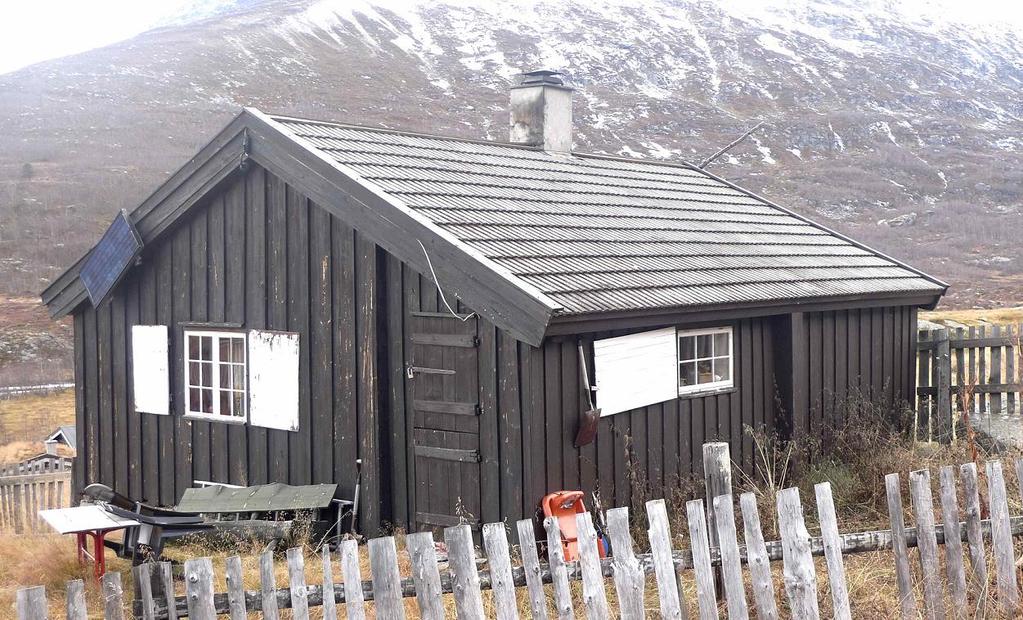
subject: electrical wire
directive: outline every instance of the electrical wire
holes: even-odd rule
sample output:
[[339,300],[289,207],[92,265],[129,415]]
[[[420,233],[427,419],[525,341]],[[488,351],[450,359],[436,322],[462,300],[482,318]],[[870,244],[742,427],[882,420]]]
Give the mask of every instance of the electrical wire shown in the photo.
[[453,317],[457,318],[463,322],[465,322],[477,315],[474,311],[464,316],[456,313],[446,298],[440,284],[430,257],[422,241],[417,239],[417,241],[422,249],[427,261],[431,274],[436,285],[441,299],[449,312]]

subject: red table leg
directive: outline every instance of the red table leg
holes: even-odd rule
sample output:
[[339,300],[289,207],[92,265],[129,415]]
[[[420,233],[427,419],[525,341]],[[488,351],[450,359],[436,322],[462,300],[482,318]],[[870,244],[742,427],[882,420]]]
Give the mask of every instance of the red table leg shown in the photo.
[[80,565],[84,564],[85,559],[86,541],[86,535],[84,532],[76,533],[76,548],[78,561]]
[[95,575],[97,580],[100,580],[105,573],[105,557],[103,540],[105,536],[105,532],[101,530],[90,534],[93,536],[94,548]]

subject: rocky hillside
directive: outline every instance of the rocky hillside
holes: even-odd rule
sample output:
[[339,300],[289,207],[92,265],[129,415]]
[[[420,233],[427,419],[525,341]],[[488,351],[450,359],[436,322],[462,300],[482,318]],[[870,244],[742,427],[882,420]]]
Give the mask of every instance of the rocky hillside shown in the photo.
[[964,307],[1008,304],[1023,298],[1023,50],[1022,20],[950,11],[941,2],[721,0],[717,2],[615,0],[599,10],[582,0],[501,0],[486,3],[380,0],[240,0],[220,5],[218,14],[188,16],[119,44],[32,66],[0,77],[0,294],[35,293],[93,242],[117,209],[133,207],[217,131],[241,106],[347,122],[496,139],[505,138],[507,89],[522,68],[562,69],[576,88],[577,149],[697,162],[761,119],[765,127],[709,169],[952,282],[951,303]]

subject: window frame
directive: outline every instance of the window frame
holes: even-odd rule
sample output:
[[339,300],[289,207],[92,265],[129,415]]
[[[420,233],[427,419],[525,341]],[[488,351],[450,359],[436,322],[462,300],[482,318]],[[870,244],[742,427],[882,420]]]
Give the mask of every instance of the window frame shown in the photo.
[[[230,424],[245,424],[248,420],[249,381],[249,356],[247,332],[242,330],[208,329],[197,327],[190,327],[182,330],[183,390],[183,409],[185,418]],[[240,391],[234,388],[220,386],[220,338],[241,340],[244,359],[242,366],[243,388],[240,390],[242,398],[240,414],[224,414],[219,412],[221,392],[227,391],[233,393]],[[190,410],[190,391],[193,387],[213,390],[213,413]],[[210,337],[214,339],[211,349],[212,360],[191,360],[189,354],[189,340],[191,336],[200,337]],[[189,367],[191,362],[210,363],[214,369],[209,387],[192,384],[189,372]],[[237,365],[234,361],[225,363]]]
[[[735,387],[734,374],[734,334],[732,325],[717,327],[693,329],[684,329],[676,327],[676,370],[678,378],[678,396],[691,396],[730,390]],[[699,361],[723,357],[712,350],[710,356],[700,357],[698,350],[698,345],[694,344],[694,357],[683,359],[680,340],[684,337],[697,337],[703,335],[714,335],[723,333],[728,334],[728,362],[729,378],[725,380],[694,384],[686,386],[682,385],[682,377],[681,368],[683,363],[697,363],[697,382],[699,375],[698,365]]]

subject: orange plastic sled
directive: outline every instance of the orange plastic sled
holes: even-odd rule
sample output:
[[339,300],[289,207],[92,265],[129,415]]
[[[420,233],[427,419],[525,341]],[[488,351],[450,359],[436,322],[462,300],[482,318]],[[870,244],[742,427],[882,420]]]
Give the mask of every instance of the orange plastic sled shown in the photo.
[[[566,561],[573,561],[578,560],[578,536],[576,522],[576,515],[587,511],[583,501],[584,492],[563,490],[544,496],[541,503],[545,517],[557,517],[562,539],[563,554]],[[600,558],[606,557],[606,546],[604,541],[598,538],[598,549]]]

